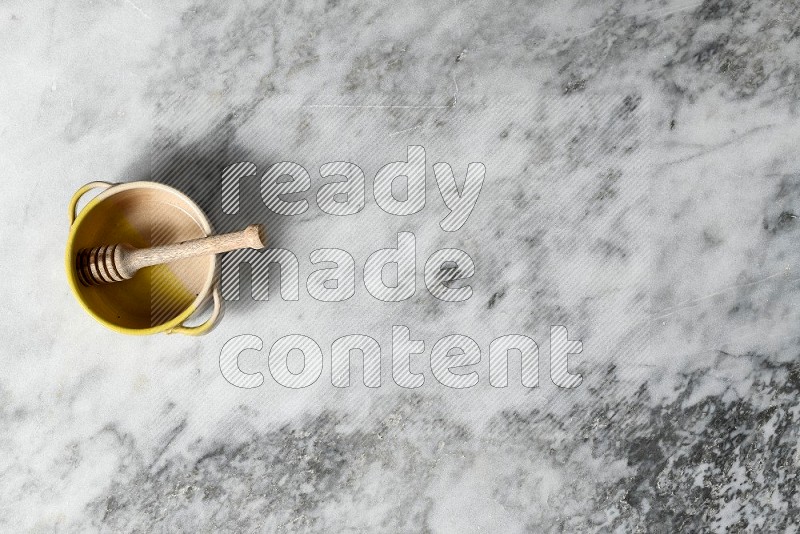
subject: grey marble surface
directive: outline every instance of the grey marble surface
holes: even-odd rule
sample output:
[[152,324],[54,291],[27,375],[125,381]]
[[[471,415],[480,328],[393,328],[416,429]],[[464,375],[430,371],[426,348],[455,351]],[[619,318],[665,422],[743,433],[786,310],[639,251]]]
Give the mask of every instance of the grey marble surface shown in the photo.
[[[0,167],[4,172],[2,221],[4,329],[0,374],[0,529],[4,531],[599,532],[796,532],[799,524],[800,332],[798,101],[800,94],[800,5],[792,0],[473,2],[411,2],[379,5],[345,1],[252,3],[109,1],[0,3]],[[207,337],[124,337],[95,324],[72,297],[63,272],[67,203],[78,186],[99,179],[117,182],[144,179],[168,183],[193,196],[221,231],[252,221],[269,225],[273,245],[296,253],[300,267],[299,300],[270,299],[229,301],[223,322]],[[258,199],[258,180],[242,181],[242,211],[226,215],[219,204],[222,169],[247,160],[262,173],[277,161],[295,161],[310,172],[309,209],[295,217],[274,217]],[[414,232],[417,242],[417,292],[404,302],[384,303],[365,290],[362,266],[371,252],[396,244],[397,232]],[[373,176],[387,163],[404,160],[411,144],[426,147],[426,206],[405,218],[381,212],[372,195]],[[322,377],[307,389],[286,389],[268,375],[267,356],[275,339],[301,333],[318,342],[324,356]],[[366,175],[366,207],[358,214],[341,218],[323,212],[315,201],[322,163],[342,160],[357,163]],[[541,346],[539,388],[524,388],[512,363],[507,389],[489,384],[488,346],[494,338],[508,333],[528,335]],[[460,179],[472,161],[486,165],[486,183],[467,223],[454,233],[438,227],[447,213],[431,167],[446,161]],[[331,385],[331,342],[349,333],[373,336],[383,349],[381,388],[366,388],[356,364],[349,389]],[[320,303],[307,294],[311,250],[343,248],[355,258],[355,296],[343,303]],[[431,372],[431,348],[449,333],[470,336],[482,350],[478,385],[461,391],[442,386]],[[462,248],[476,263],[466,302],[444,303],[427,292],[421,272],[426,258],[438,248]],[[416,390],[399,387],[391,377],[392,325],[405,325],[426,348],[411,364],[426,382]],[[549,326],[561,324],[584,346],[568,361],[583,382],[575,389],[560,389],[549,379]],[[265,349],[241,353],[240,367],[267,375],[261,388],[236,389],[220,373],[220,352],[227,341],[244,334],[260,337]]]

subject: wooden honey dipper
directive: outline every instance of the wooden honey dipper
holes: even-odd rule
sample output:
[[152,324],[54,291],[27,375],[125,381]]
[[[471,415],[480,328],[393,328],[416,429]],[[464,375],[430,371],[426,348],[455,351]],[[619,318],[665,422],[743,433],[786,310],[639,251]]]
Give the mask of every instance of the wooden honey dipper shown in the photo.
[[79,279],[83,285],[87,286],[118,282],[132,278],[138,270],[142,268],[194,257],[221,253],[243,248],[262,249],[266,246],[265,228],[259,224],[254,224],[238,232],[216,235],[187,241],[179,243],[139,249],[134,248],[126,244],[116,244],[79,250],[77,257],[76,264]]

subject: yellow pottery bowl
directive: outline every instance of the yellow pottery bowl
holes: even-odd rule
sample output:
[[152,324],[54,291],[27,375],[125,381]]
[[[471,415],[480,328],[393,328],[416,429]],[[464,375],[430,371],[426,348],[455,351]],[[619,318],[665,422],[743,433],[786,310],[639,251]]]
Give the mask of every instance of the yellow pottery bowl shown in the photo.
[[[200,335],[209,331],[220,318],[221,300],[217,279],[217,256],[196,257],[142,269],[130,280],[105,285],[86,287],[80,283],[75,267],[78,250],[116,243],[126,243],[139,248],[179,242],[204,237],[213,233],[207,217],[197,205],[183,193],[162,184],[141,181],[121,184],[92,182],[81,187],[72,198],[69,208],[71,223],[66,252],[66,272],[72,291],[85,310],[103,325],[121,333],[139,335],[152,334],[160,332]],[[209,319],[199,326],[183,326],[184,322],[208,302],[213,297],[213,310]],[[91,189],[105,189],[78,213],[77,204],[81,197]]]

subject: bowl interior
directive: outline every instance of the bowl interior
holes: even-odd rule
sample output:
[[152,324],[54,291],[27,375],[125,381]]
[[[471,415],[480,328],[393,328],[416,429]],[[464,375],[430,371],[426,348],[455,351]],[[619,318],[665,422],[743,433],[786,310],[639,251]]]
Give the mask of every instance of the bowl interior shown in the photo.
[[[69,264],[73,267],[69,275],[76,281],[75,262],[78,250],[109,244],[124,243],[140,248],[179,242],[206,236],[207,220],[197,207],[169,189],[142,186],[110,191],[110,195],[87,207],[76,222],[68,252]],[[162,325],[174,319],[191,307],[197,307],[212,285],[216,261],[214,256],[205,256],[142,269],[130,280],[105,285],[86,287],[76,282],[78,297],[95,317],[115,326],[131,329],[145,329]]]

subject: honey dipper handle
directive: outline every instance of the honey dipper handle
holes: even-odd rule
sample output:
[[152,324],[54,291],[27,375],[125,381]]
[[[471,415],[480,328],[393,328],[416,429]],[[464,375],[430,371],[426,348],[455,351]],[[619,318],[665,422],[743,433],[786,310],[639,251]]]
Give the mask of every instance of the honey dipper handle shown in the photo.
[[243,248],[261,249],[265,247],[264,229],[260,224],[251,225],[239,232],[218,235],[172,244],[143,249],[134,249],[126,251],[119,259],[124,270],[132,273],[142,268],[198,256],[217,254]]

